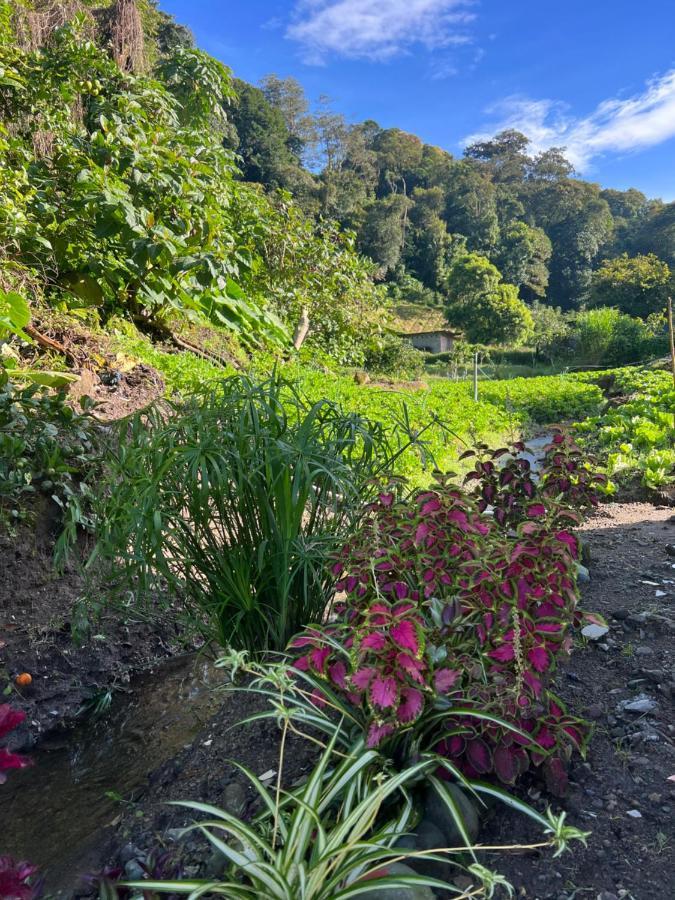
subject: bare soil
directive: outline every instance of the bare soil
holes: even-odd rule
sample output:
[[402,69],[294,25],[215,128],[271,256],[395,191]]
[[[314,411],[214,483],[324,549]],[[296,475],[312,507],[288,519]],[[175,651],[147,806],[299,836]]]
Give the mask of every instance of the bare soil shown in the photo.
[[[515,885],[518,895],[533,900],[570,900],[574,897],[607,900],[617,897],[659,900],[673,895],[675,782],[668,779],[675,774],[673,695],[675,688],[675,560],[666,547],[675,543],[675,518],[672,507],[658,507],[645,503],[618,503],[602,506],[584,528],[583,537],[591,549],[591,582],[581,586],[583,607],[603,614],[611,629],[606,637],[595,643],[581,641],[558,676],[558,691],[571,708],[592,720],[596,728],[586,761],[578,759],[572,763],[570,793],[560,804],[571,822],[592,832],[587,847],[553,860],[547,853],[495,858],[493,862]],[[529,842],[537,839],[537,832],[516,815],[498,813],[480,839],[492,843]],[[537,783],[521,786],[523,796],[543,810],[550,802]],[[649,713],[623,711],[621,703],[644,696],[656,704]]]
[[[674,623],[675,583],[675,520],[672,507],[635,502],[603,505],[583,529],[590,551],[591,582],[582,585],[582,606],[605,615],[611,630],[597,643],[580,639],[570,659],[557,675],[557,690],[570,707],[595,722],[595,732],[586,760],[573,760],[569,795],[561,801],[551,799],[535,776],[518,786],[522,796],[542,810],[548,805],[566,810],[570,822],[592,832],[587,847],[552,860],[550,853],[496,854],[485,862],[507,876],[519,897],[529,900],[616,900],[655,900],[672,896],[675,790],[675,723],[672,700],[675,685]],[[71,722],[91,688],[127,682],[131,674],[175,652],[181,642],[172,622],[158,628],[109,617],[80,648],[71,643],[71,611],[84,586],[76,570],[55,578],[50,574],[46,541],[0,537],[0,656],[7,679],[24,670],[34,675],[32,687],[11,699],[29,712],[26,746],[48,731]],[[246,816],[253,810],[254,796],[231,760],[238,760],[260,775],[277,768],[279,733],[272,722],[233,727],[258,707],[248,694],[230,695],[192,741],[148,776],[103,835],[91,868],[159,867],[158,875],[169,876],[174,863],[184,875],[217,874],[217,862],[199,837],[178,841],[176,829],[191,819],[187,811],[165,805],[168,800],[187,799],[210,802]],[[497,808],[479,838],[485,844],[529,843],[541,839],[537,829],[520,816]],[[314,759],[311,745],[294,741],[288,747],[284,781],[288,785],[308,771]],[[630,712],[621,705],[636,700],[645,700],[648,712]],[[84,895],[79,873],[73,873],[70,896]]]

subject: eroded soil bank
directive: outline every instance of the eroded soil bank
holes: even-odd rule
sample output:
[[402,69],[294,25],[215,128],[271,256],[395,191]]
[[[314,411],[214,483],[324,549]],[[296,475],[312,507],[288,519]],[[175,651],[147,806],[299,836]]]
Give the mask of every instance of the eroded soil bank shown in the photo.
[[[570,821],[593,832],[587,848],[552,861],[550,854],[500,855],[489,864],[510,878],[519,896],[533,900],[612,899],[655,900],[671,896],[675,783],[667,779],[675,773],[673,694],[675,683],[673,644],[675,596],[675,559],[668,553],[675,540],[673,509],[644,503],[616,503],[603,506],[583,529],[591,551],[591,582],[582,585],[584,607],[604,614],[611,628],[598,642],[579,641],[571,658],[558,675],[558,693],[575,709],[594,721],[596,729],[587,760],[573,762],[569,797],[552,803],[567,810]],[[204,720],[193,719],[192,730],[166,729],[180,740],[167,745],[168,755],[146,760],[150,765],[109,815],[92,823],[100,829],[73,871],[53,870],[52,883],[62,897],[87,893],[81,879],[83,864],[91,871],[111,864],[139,876],[143,866],[179,867],[184,875],[214,874],[218,863],[197,837],[178,842],[175,829],[188,822],[191,814],[165,803],[184,799],[208,801],[245,815],[252,810],[253,797],[231,760],[237,759],[261,775],[277,768],[278,732],[272,723],[232,727],[256,708],[248,694],[218,696],[214,708],[204,707]],[[55,581],[47,580],[39,555],[2,561],[7,570],[0,586],[0,619],[3,661],[8,673],[31,667],[37,675],[30,695],[12,699],[28,710],[30,733],[50,732],[37,755],[38,766],[51,745],[57,755],[70,734],[53,730],[53,720],[65,723],[80,706],[91,684],[125,683],[131,674],[179,651],[175,625],[167,622],[164,634],[145,626],[104,623],[105,641],[92,636],[80,650],[72,647],[67,621],[68,604],[79,596],[82,587],[75,572]],[[485,843],[529,842],[539,837],[521,818],[499,809],[480,836]],[[288,748],[285,779],[290,784],[309,769],[314,755],[310,746],[295,740]],[[112,712],[88,737],[97,747],[128,712]],[[543,809],[549,801],[535,778],[519,787],[528,800]],[[164,701],[189,706],[193,700],[166,678]],[[12,843],[13,853],[33,857],[29,828],[21,824],[22,841]],[[151,720],[136,734],[138,754],[145,748],[143,729],[153,730]],[[143,702],[143,679],[132,682],[137,704]],[[1,834],[13,827],[3,803]],[[66,788],[55,781],[48,788],[57,797]]]

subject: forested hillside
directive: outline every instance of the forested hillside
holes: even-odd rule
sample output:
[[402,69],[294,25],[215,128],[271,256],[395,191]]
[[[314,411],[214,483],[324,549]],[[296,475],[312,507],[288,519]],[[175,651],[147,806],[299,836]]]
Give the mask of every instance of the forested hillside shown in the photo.
[[304,312],[311,322],[313,343],[342,362],[361,362],[370,337],[377,332],[383,304],[371,277],[373,266],[353,250],[353,239],[329,221],[318,223],[306,215],[287,193],[266,193],[260,185],[243,182],[231,144],[230,110],[237,101],[229,71],[219,62],[185,43],[184,31],[146,1],[118,0],[111,4],[74,2],[14,3],[1,3],[0,136],[0,188],[6,198],[0,219],[0,276],[7,295],[3,320],[14,317],[14,331],[28,325],[27,302],[34,314],[44,307],[105,322],[120,314],[148,333],[171,334],[179,321],[204,321],[227,328],[245,349],[288,345]]
[[308,211],[335,219],[358,234],[358,247],[376,262],[383,277],[399,292],[428,301],[443,299],[454,260],[468,251],[486,256],[499,269],[505,281],[518,287],[523,300],[542,298],[565,309],[577,307],[591,299],[592,275],[604,260],[617,257],[654,254],[671,266],[675,263],[675,204],[648,198],[637,189],[615,190],[578,178],[561,147],[531,155],[527,137],[515,131],[504,131],[490,140],[469,145],[460,159],[397,128],[382,128],[373,120],[351,125],[323,99],[312,114],[300,84],[271,74],[257,87],[237,81],[238,99],[231,114],[237,133],[234,145],[242,156],[244,177],[292,190]]
[[[530,155],[526,137],[512,130],[467,148],[462,159],[396,128],[382,129],[373,120],[351,125],[323,97],[312,111],[300,83],[269,74],[258,87],[234,78],[226,66],[194,47],[190,32],[159,10],[154,0],[2,0],[0,102],[0,176],[6,200],[2,214],[1,272],[5,328],[21,329],[40,307],[92,317],[101,325],[119,314],[153,336],[175,336],[180,322],[205,321],[225,328],[244,351],[307,344],[339,363],[376,366],[398,351],[388,334],[388,308],[403,303],[437,307],[473,344],[530,345],[550,355],[588,344],[587,362],[604,339],[601,361],[614,363],[641,358],[662,346],[663,312],[675,256],[675,205],[648,199],[637,190],[617,191],[577,178],[561,148]],[[592,316],[572,326],[569,312],[588,306],[612,306],[636,319]]]

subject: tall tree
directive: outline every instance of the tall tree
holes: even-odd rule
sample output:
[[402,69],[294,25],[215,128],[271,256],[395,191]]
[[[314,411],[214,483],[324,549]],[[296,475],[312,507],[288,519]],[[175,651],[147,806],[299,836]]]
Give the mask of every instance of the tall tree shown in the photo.
[[591,303],[597,306],[611,306],[631,315],[645,318],[653,313],[663,313],[667,306],[668,296],[673,292],[674,284],[673,274],[668,265],[653,254],[630,257],[626,254],[615,259],[606,260],[593,275]]
[[484,344],[516,343],[522,340],[533,330],[533,319],[527,307],[519,298],[517,288],[513,285],[503,283],[498,269],[487,258],[471,253],[458,259],[452,267],[448,277],[446,315],[450,323],[462,329],[469,341]]
[[530,226],[523,222],[513,222],[502,231],[496,258],[497,264],[505,279],[519,288],[522,295],[527,299],[545,296],[549,278],[548,266],[552,251],[551,242],[544,231],[537,227]]

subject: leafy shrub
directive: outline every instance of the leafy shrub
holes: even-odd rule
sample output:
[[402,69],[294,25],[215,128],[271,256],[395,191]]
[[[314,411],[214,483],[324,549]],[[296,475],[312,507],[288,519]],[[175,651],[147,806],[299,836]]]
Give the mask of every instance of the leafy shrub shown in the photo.
[[569,627],[577,619],[575,578],[578,543],[564,522],[571,514],[556,503],[535,498],[515,534],[503,530],[496,520],[482,515],[472,497],[440,479],[435,489],[419,492],[407,500],[397,500],[392,492],[380,494],[355,536],[344,546],[334,570],[345,598],[336,609],[339,618],[324,628],[312,625],[292,642],[298,668],[313,672],[356,707],[370,747],[385,742],[409,745],[436,746],[468,777],[491,773],[510,784],[531,765],[542,766],[551,789],[561,794],[566,785],[565,762],[573,749],[584,749],[588,729],[546,687],[545,681],[559,655],[570,648]]
[[[407,887],[428,886],[452,891],[461,897],[493,897],[497,884],[513,890],[503,877],[478,863],[464,823],[464,814],[456,792],[439,779],[437,771],[453,772],[451,762],[427,752],[410,764],[397,767],[375,750],[366,748],[362,736],[353,741],[348,723],[350,711],[332,703],[327,713],[307,692],[306,673],[291,679],[286,661],[272,664],[250,661],[246,652],[232,652],[218,663],[231,669],[233,680],[240,671],[254,679],[242,690],[264,695],[270,703],[243,723],[272,717],[282,728],[276,785],[271,792],[253,772],[239,766],[259,797],[261,812],[249,823],[205,803],[178,804],[210,817],[185,829],[184,835],[198,829],[208,840],[224,865],[221,880],[148,879],[119,886],[166,893],[221,893],[231,898],[250,897],[313,900],[362,896],[375,890],[402,891]],[[547,843],[560,855],[577,839],[585,843],[587,834],[565,824],[565,814],[540,813],[489,784],[468,782],[459,774],[459,779],[477,800],[481,793],[508,802],[541,826]],[[423,795],[431,793],[447,815],[453,835],[452,846],[421,851],[402,848],[401,837],[410,835],[419,823]],[[291,732],[308,738],[322,747],[317,763],[304,782],[291,790],[283,787],[287,737]],[[438,879],[398,870],[393,864],[401,860],[414,864],[417,858],[451,863],[470,877],[472,885],[465,891]],[[457,847],[456,832],[465,845]],[[115,896],[114,888],[105,894]]]
[[424,370],[424,355],[408,342],[393,334],[384,334],[383,336],[373,339],[365,354],[364,366],[368,371],[401,378],[418,378]]
[[573,358],[580,363],[591,365],[622,365],[637,362],[666,351],[666,342],[665,333],[661,334],[640,319],[629,316],[611,308],[600,308],[580,313],[575,317],[571,339]]
[[256,775],[240,766],[262,802],[267,827],[263,831],[259,821],[249,825],[231,814],[204,803],[178,803],[210,818],[185,830],[198,830],[208,839],[227,867],[226,881],[140,881],[125,885],[167,893],[199,891],[209,884],[211,890],[231,898],[255,897],[284,900],[325,900],[366,895],[375,889],[403,890],[408,886],[449,887],[438,879],[411,874],[388,874],[387,865],[411,854],[394,845],[415,823],[415,809],[405,789],[437,766],[430,757],[400,772],[381,771],[377,752],[356,744],[346,756],[334,754],[335,734],[302,788],[272,798]]
[[675,392],[670,374],[664,372],[633,369],[621,369],[593,376],[598,380],[612,380],[612,390],[625,398],[619,405],[612,404],[601,414],[576,423],[575,427],[584,445],[593,447],[605,460],[608,475],[613,478],[631,477],[638,473],[646,487],[659,489],[675,482]]
[[332,578],[324,563],[344,539],[360,513],[360,499],[373,494],[372,480],[389,466],[395,454],[382,428],[356,413],[345,413],[327,400],[308,404],[291,384],[277,376],[258,384],[243,376],[227,378],[211,390],[169,407],[138,415],[124,425],[111,460],[107,492],[98,509],[99,543],[93,555],[108,558],[119,583],[144,596],[160,578],[166,581],[170,595],[181,598],[193,623],[225,646],[281,649],[305,622],[321,619],[332,589]]
[[18,517],[24,513],[29,498],[38,494],[49,497],[61,507],[63,532],[61,544],[73,540],[78,526],[90,527],[90,483],[100,467],[99,437],[92,419],[87,414],[77,414],[67,403],[63,392],[53,393],[35,384],[22,388],[6,378],[0,382],[0,515]]
[[[551,441],[544,449],[544,455],[535,468],[526,454],[526,445],[522,442],[515,442],[509,447],[492,451],[484,444],[475,451],[466,451],[461,458],[478,457],[474,470],[466,475],[465,482],[476,480],[480,497],[478,508],[481,513],[491,506],[495,520],[501,525],[514,527],[530,519],[539,517],[533,512],[538,500],[547,503],[554,499],[559,508],[580,509],[597,505],[599,486],[607,483],[607,477],[591,470],[591,462],[566,434],[557,429],[553,432]],[[546,514],[546,506],[539,502],[541,515]]]

